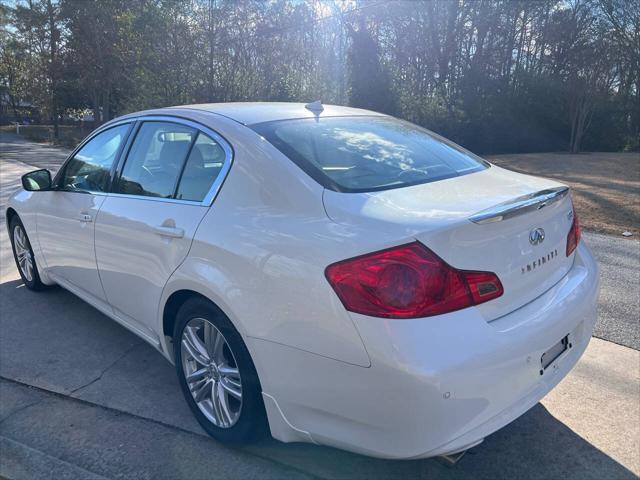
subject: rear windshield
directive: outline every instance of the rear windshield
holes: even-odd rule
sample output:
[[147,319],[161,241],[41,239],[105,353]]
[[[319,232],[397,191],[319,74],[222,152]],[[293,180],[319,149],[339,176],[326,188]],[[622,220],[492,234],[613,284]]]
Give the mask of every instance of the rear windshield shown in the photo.
[[435,134],[410,123],[387,117],[332,117],[301,119],[267,122],[250,126],[322,185],[332,190],[346,192],[363,192],[389,189],[429,182],[480,171],[490,166],[486,162],[459,146]]

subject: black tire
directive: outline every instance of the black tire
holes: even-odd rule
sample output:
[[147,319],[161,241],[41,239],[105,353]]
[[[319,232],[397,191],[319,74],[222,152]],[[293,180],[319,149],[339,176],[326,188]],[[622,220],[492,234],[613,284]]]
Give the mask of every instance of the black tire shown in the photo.
[[[223,312],[212,303],[202,297],[195,297],[188,300],[182,305],[177,314],[173,333],[174,355],[177,375],[185,398],[191,410],[199,423],[208,434],[223,443],[234,444],[252,443],[265,437],[268,432],[268,424],[262,396],[262,391],[257,373],[251,357],[241,336]],[[209,321],[221,332],[231,350],[241,376],[242,394],[242,405],[238,419],[231,427],[223,428],[212,423],[203,413],[195,402],[185,378],[182,362],[182,335],[185,327],[189,321],[196,318],[201,318]]]
[[[12,249],[16,266],[24,284],[31,290],[36,291],[40,291],[45,289],[48,287],[41,281],[31,244],[23,224],[18,216],[14,215],[10,222],[9,232]],[[26,277],[19,263],[16,251],[15,238],[15,232],[16,228],[20,228],[24,234],[26,242],[25,246],[28,250],[32,260],[32,276],[31,281]]]

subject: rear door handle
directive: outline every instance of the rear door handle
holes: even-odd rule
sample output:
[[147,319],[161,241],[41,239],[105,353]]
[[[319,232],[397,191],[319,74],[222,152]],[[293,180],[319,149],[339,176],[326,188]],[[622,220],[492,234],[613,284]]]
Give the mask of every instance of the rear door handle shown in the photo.
[[84,213],[81,213],[79,216],[79,221],[82,222],[92,222],[93,219],[92,215]]
[[153,232],[161,236],[172,238],[184,238],[184,230],[180,228],[173,227],[159,226],[152,227]]

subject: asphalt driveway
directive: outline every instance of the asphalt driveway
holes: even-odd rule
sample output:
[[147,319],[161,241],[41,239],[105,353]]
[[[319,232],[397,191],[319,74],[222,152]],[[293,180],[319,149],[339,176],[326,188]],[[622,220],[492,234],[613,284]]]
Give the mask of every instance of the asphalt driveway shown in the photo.
[[[318,446],[267,441],[255,446],[230,449],[204,435],[182,399],[173,368],[153,348],[66,291],[56,288],[38,294],[28,291],[18,279],[4,228],[0,229],[0,476],[11,478],[417,478],[441,479],[458,478],[636,478],[640,471],[640,360],[638,331],[640,279],[638,241],[598,235],[584,235],[597,254],[602,269],[603,291],[597,334],[604,340],[593,340],[582,360],[570,375],[537,406],[469,452],[453,469],[434,459],[415,461],[389,461],[373,459]],[[22,141],[6,135],[0,137],[0,200],[2,223],[7,196],[19,185],[19,176],[34,167],[56,168],[65,157],[65,151]]]

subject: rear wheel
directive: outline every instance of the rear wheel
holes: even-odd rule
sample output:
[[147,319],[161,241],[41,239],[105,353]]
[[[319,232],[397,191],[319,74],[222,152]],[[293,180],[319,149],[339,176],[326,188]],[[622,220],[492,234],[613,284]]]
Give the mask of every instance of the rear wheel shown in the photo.
[[17,215],[11,219],[10,226],[10,234],[12,247],[15,261],[20,275],[25,285],[30,289],[36,291],[46,288],[46,285],[41,282],[34,255],[30,242],[23,225]]
[[182,390],[186,400],[201,426],[213,437],[226,443],[244,443],[258,440],[266,434],[268,428],[259,380],[249,353],[240,335],[227,318],[216,306],[202,298],[194,298],[187,301],[178,311],[173,337],[176,368]]

